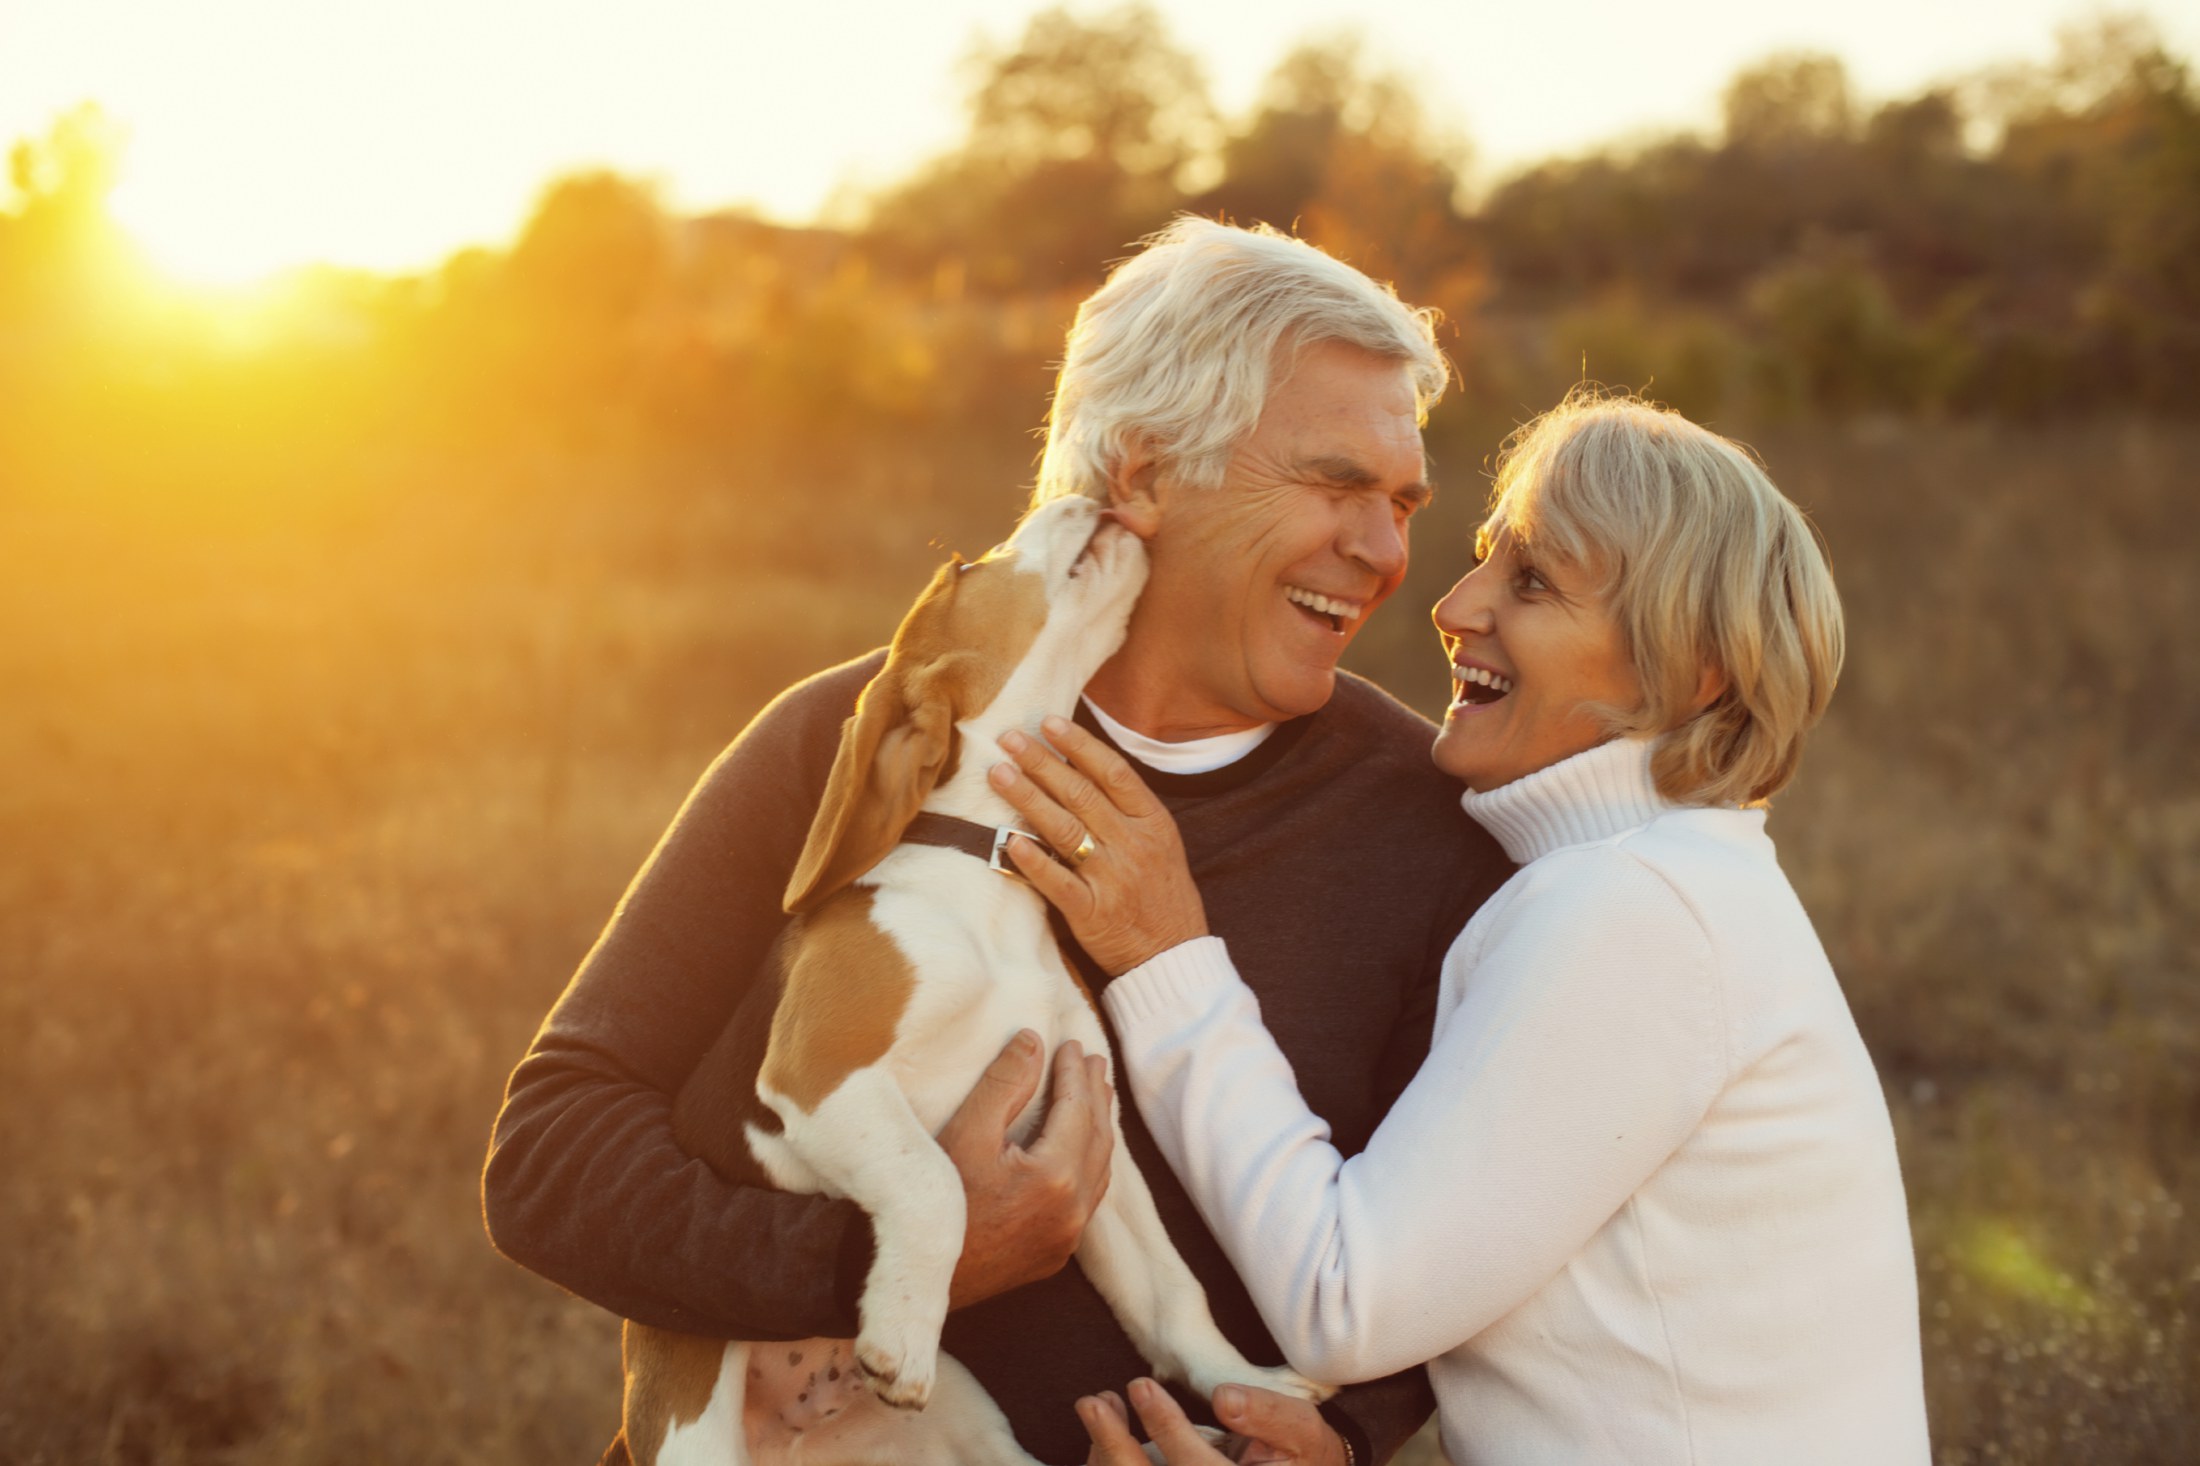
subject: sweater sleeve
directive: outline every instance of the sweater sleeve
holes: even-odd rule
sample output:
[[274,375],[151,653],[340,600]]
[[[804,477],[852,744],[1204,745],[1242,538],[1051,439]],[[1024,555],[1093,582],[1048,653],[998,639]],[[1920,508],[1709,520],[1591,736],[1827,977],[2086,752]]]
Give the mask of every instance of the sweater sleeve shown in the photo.
[[1660,877],[1619,851],[1597,849],[1552,856],[1523,872],[1450,950],[1445,998],[1427,1059],[1362,1153],[1344,1160],[1303,1099],[1218,938],[1188,943],[1121,978],[1105,994],[1132,1092],[1165,1155],[1231,1257],[1280,1347],[1301,1372],[1330,1381],[1367,1379],[1445,1354],[1518,1306],[1550,1280],[1696,1127],[1728,1077],[1724,1022],[1710,944],[1691,907]]
[[821,792],[838,736],[867,664],[854,664],[790,691],[759,716],[704,775],[512,1073],[482,1179],[484,1214],[493,1242],[508,1257],[621,1316],[684,1332],[755,1339],[850,1335],[872,1243],[868,1221],[854,1204],[731,1183],[680,1147],[673,1129],[674,1096],[729,1020],[770,1023],[770,993],[745,1006],[783,922],[780,899]]

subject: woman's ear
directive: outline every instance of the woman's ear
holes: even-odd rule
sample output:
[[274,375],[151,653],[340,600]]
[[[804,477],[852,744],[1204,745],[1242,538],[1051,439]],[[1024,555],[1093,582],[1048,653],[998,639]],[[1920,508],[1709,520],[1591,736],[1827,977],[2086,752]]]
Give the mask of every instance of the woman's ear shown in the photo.
[[1108,506],[1114,520],[1143,541],[1152,539],[1159,528],[1162,516],[1157,484],[1159,469],[1158,461],[1144,442],[1136,442],[1116,465],[1110,476]]
[[1707,663],[1700,670],[1697,688],[1691,703],[1691,715],[1702,713],[1724,695],[1730,684],[1727,675],[1717,666]]

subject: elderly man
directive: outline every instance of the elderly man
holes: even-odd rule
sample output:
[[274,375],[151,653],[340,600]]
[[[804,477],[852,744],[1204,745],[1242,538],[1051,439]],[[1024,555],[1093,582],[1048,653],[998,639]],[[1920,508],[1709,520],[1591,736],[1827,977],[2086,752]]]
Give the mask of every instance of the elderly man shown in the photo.
[[[1215,932],[1227,939],[1308,1099],[1348,1155],[1360,1147],[1425,1054],[1441,956],[1474,907],[1510,870],[1429,761],[1432,726],[1336,664],[1361,625],[1403,581],[1411,517],[1428,499],[1419,425],[1446,381],[1427,318],[1351,268],[1287,236],[1182,219],[1121,267],[1079,311],[1058,381],[1036,495],[1101,498],[1148,545],[1152,573],[1121,650],[1089,684],[1081,719],[1133,759],[1176,816]],[[727,1022],[769,1025],[769,1000],[754,981],[784,920],[778,902],[823,790],[841,724],[884,656],[879,652],[790,688],[710,768],[513,1074],[483,1188],[492,1238],[507,1255],[612,1311],[664,1328],[729,1338],[849,1337],[871,1251],[869,1223],[852,1204],[731,1184],[680,1150],[672,1135],[672,1097]],[[1105,1096],[1077,1065],[1057,1064],[1054,1105],[1028,1150],[1006,1140],[1008,1122],[1041,1078],[1042,1056],[1012,1044],[941,1136],[969,1193],[969,1228],[944,1343],[997,1400],[1027,1452],[1047,1462],[1083,1459],[1087,1441],[1072,1404],[1147,1369],[1069,1255],[1106,1178]],[[1386,1460],[1432,1407],[1419,1370],[1251,1422],[1296,1460],[1362,1463]],[[1220,1249],[1126,1105],[1126,1139],[1224,1331],[1255,1361],[1281,1358]]]

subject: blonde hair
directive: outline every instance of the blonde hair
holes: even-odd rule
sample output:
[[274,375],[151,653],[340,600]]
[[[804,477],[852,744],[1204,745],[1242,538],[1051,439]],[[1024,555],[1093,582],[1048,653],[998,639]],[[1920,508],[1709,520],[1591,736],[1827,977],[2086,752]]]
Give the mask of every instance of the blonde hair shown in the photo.
[[[1759,804],[1790,782],[1799,763],[1804,735],[1824,714],[1845,654],[1842,612],[1824,548],[1813,524],[1775,486],[1749,450],[1651,402],[1587,385],[1512,435],[1501,455],[1488,526],[1508,528],[1522,545],[1602,574],[1602,591],[1644,690],[1640,708],[1604,709],[1618,735],[1655,738],[1652,768],[1658,788],[1668,799],[1687,804]],[[1707,707],[1697,708],[1706,668],[1724,683]]]
[[1412,379],[1420,418],[1442,396],[1449,368],[1434,342],[1434,311],[1407,307],[1391,290],[1317,248],[1263,225],[1247,230],[1187,215],[1152,236],[1078,309],[1058,374],[1033,503],[1077,494],[1106,501],[1112,474],[1140,441],[1184,481],[1204,488],[1220,484],[1231,450],[1256,427],[1271,386],[1304,348],[1326,341],[1344,342],[1400,364]]

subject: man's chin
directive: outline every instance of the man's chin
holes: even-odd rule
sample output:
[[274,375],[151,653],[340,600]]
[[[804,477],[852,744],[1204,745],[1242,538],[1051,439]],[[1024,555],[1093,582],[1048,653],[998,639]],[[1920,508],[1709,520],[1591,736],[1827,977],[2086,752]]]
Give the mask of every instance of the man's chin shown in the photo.
[[1322,669],[1294,669],[1290,675],[1277,678],[1257,690],[1270,711],[1272,721],[1286,721],[1320,711],[1335,693],[1337,667],[1332,664]]

